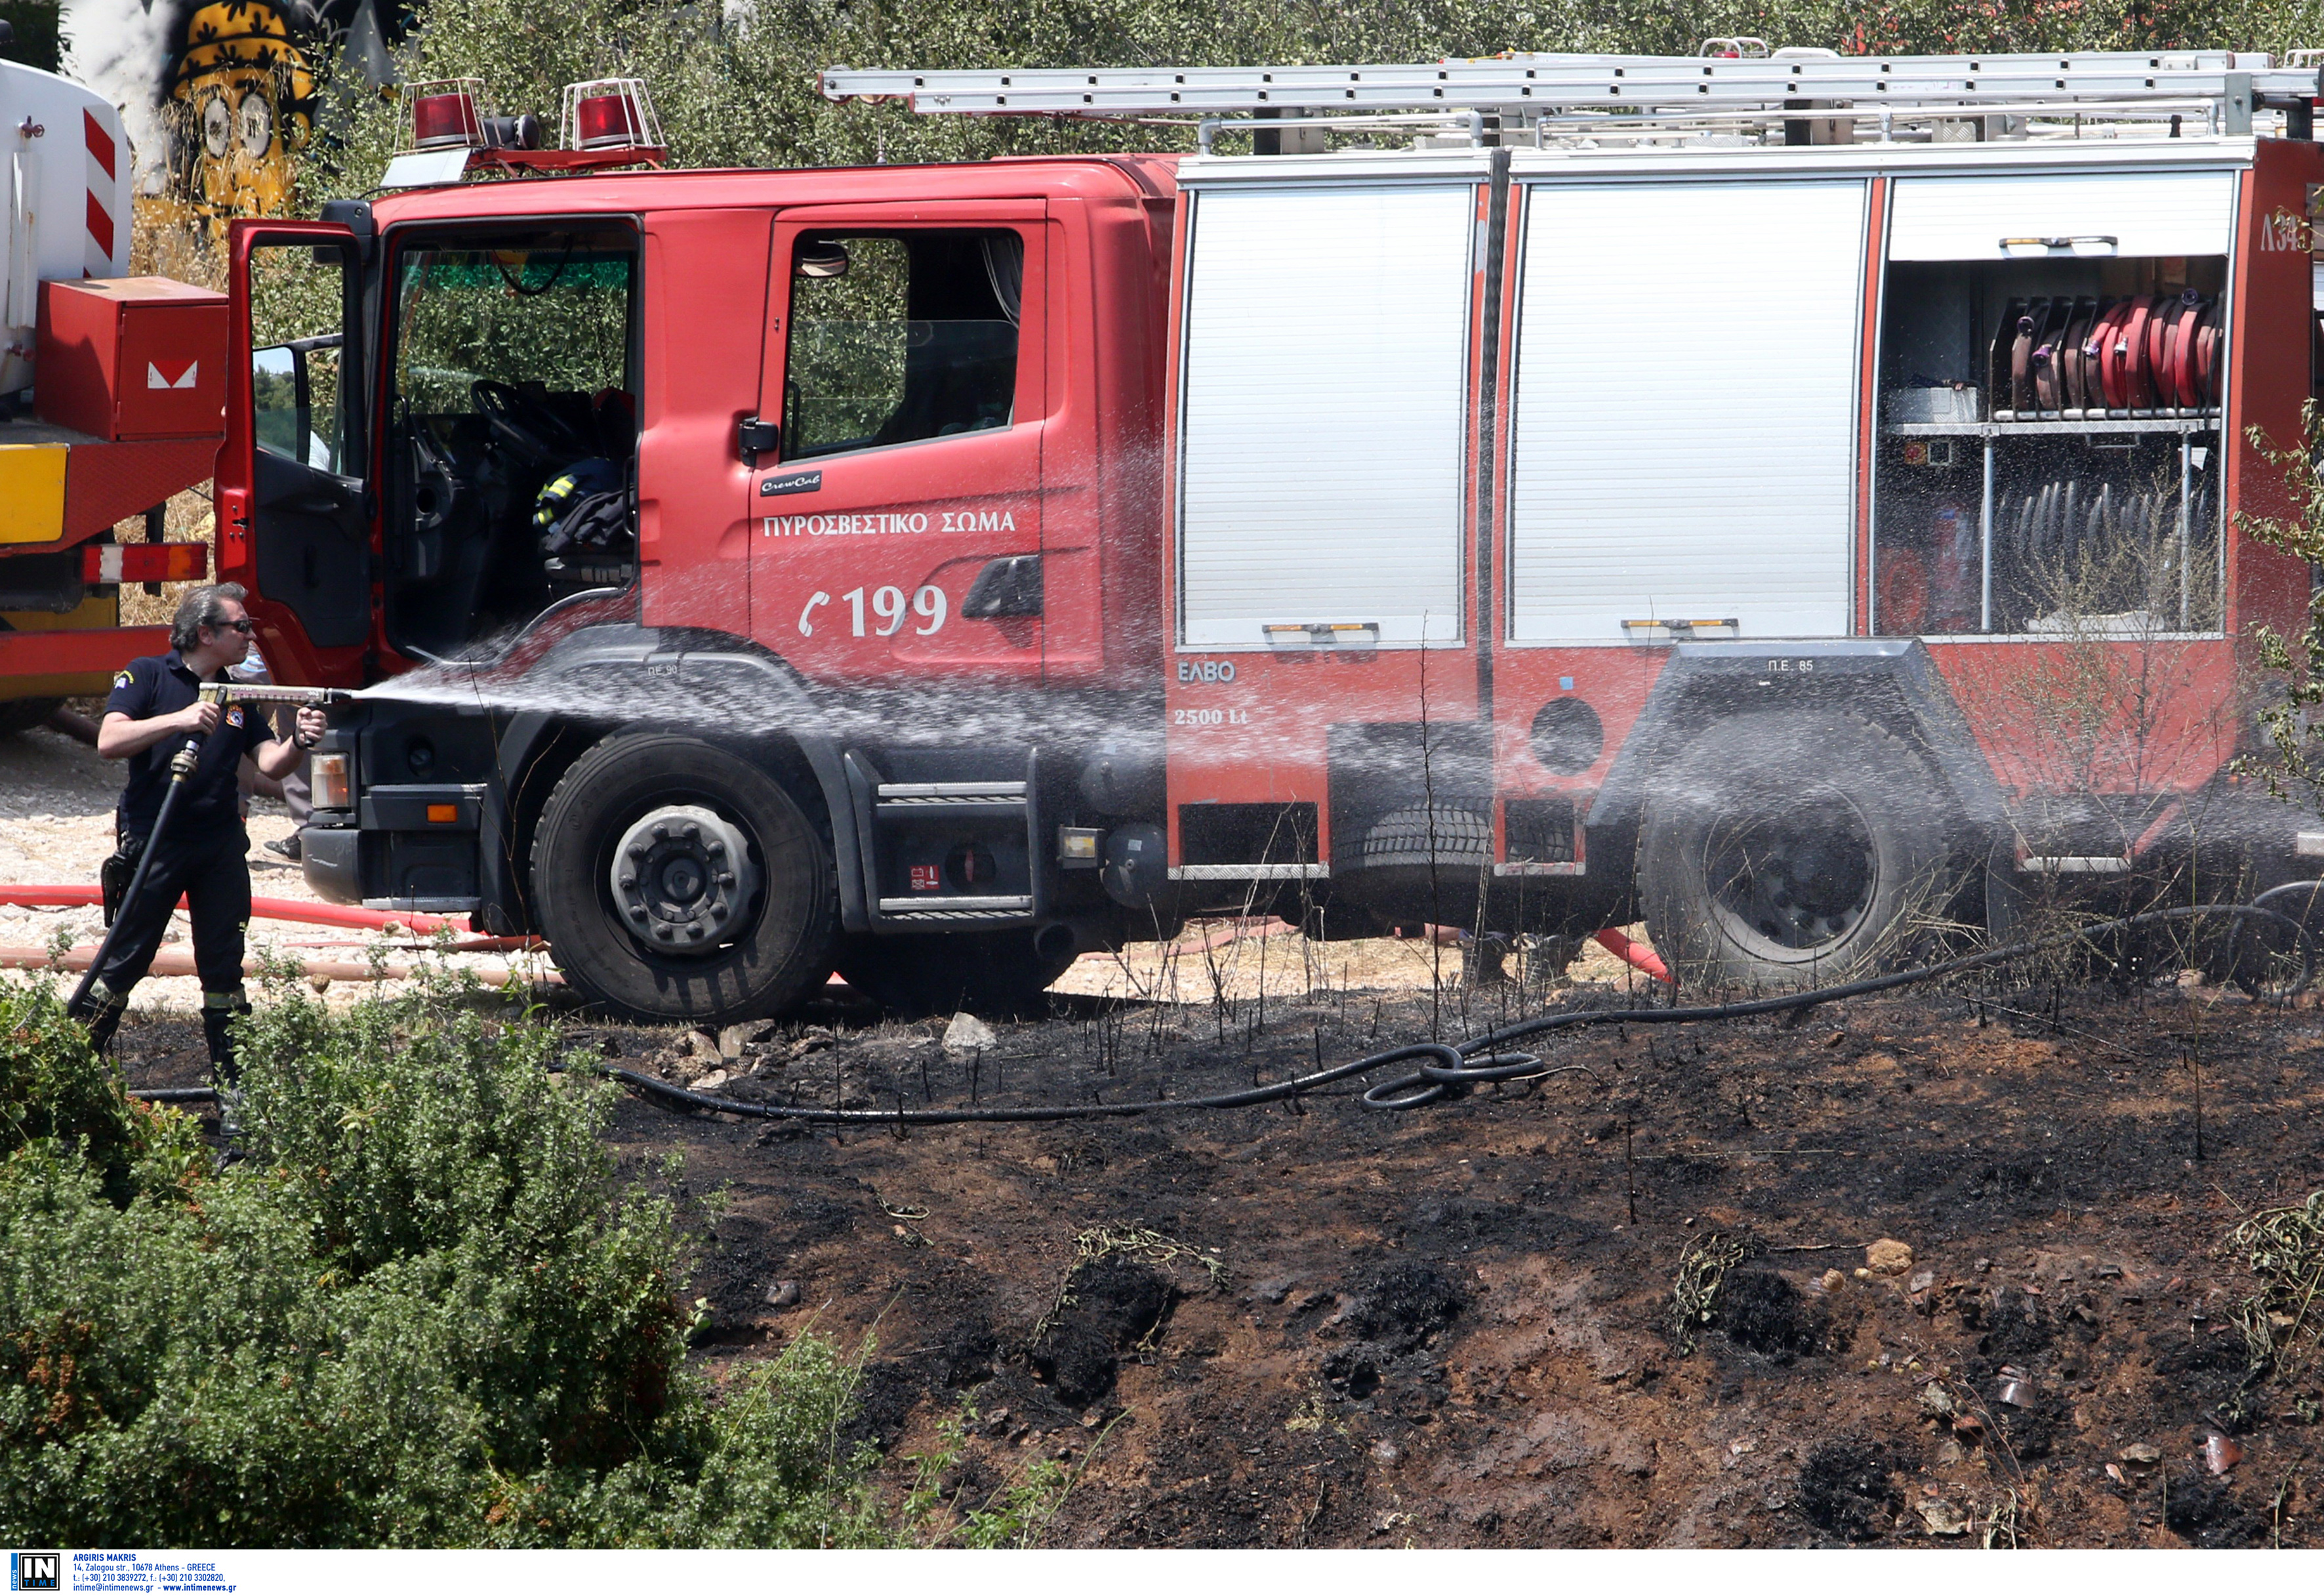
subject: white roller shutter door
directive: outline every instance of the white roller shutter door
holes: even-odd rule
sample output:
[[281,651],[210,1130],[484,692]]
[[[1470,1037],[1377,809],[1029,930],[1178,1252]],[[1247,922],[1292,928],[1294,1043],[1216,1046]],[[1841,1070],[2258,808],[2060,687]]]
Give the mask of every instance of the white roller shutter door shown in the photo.
[[1951,262],[2007,259],[1999,244],[2003,238],[2115,237],[2114,254],[2124,257],[2220,255],[2228,254],[2237,182],[2233,172],[2208,171],[1927,178],[1906,178],[1896,181],[1890,224],[1888,256],[1892,261]]
[[1185,326],[1179,474],[1182,641],[1196,648],[1266,647],[1268,623],[1379,625],[1383,643],[1460,636],[1463,462],[1472,193],[1466,188],[1202,192],[1196,200]]
[[1625,620],[1737,620],[1743,638],[1839,635],[1849,632],[1866,190],[1862,183],[1766,182],[1532,188],[1527,197],[1509,498],[1511,632],[1519,642],[1665,641],[1665,634],[1627,632]]

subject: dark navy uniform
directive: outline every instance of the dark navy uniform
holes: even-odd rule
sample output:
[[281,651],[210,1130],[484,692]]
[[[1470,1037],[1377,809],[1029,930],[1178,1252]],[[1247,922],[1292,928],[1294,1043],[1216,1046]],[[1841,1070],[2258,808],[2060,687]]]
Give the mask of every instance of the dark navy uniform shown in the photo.
[[[192,949],[204,995],[205,1023],[218,1058],[229,1016],[247,1007],[242,988],[244,935],[251,910],[250,881],[237,778],[241,761],[277,736],[265,716],[250,706],[230,703],[205,741],[198,763],[180,797],[138,899],[122,905],[111,949],[97,971],[91,996],[100,1007],[117,1013],[134,985],[147,973],[181,894],[187,901],[192,925]],[[143,721],[180,711],[196,701],[200,683],[174,650],[166,655],[136,660],[116,676],[105,712]],[[171,780],[170,763],[192,734],[173,735],[130,757],[128,779],[116,812],[116,835],[125,846],[143,846],[150,837]]]

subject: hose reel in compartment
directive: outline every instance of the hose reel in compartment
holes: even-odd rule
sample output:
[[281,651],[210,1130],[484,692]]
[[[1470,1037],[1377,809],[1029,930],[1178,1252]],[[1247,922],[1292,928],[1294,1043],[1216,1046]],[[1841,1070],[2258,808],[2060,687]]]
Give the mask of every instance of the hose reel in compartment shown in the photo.
[[2089,295],[2010,299],[1989,348],[1987,388],[1993,420],[2090,420],[2145,415],[2190,416],[2218,413],[2223,375],[2224,316],[2220,297],[2190,287],[2172,293],[2107,298]]
[[2125,635],[2214,630],[2218,623],[2219,447],[2227,358],[2224,258],[2215,255],[2115,257],[2101,252],[2066,257],[1892,262],[1881,363],[1886,426],[1877,469],[1874,630],[1887,635]]

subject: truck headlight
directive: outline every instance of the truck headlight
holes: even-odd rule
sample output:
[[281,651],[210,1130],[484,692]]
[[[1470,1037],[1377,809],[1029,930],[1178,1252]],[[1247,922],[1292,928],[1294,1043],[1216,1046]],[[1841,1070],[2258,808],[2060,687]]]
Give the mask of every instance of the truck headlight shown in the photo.
[[313,807],[318,809],[347,809],[352,807],[352,755],[345,750],[315,753],[310,762],[309,783]]

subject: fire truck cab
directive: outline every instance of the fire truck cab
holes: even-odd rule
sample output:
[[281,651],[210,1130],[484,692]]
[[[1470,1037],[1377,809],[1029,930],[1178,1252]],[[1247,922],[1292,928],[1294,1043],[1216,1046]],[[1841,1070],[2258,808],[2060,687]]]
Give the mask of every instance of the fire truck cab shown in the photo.
[[900,1006],[1022,1003],[1078,952],[1167,933],[1188,913],[1273,908],[1332,937],[1418,920],[1570,936],[1644,914],[1666,957],[1717,983],[1809,982],[1896,954],[1933,921],[2011,925],[2030,894],[2168,874],[2206,898],[2292,879],[2312,839],[2229,770],[2253,743],[2252,629],[2301,625],[2310,577],[2236,521],[2290,508],[2253,435],[2292,447],[2317,373],[2311,228],[2324,164],[2308,134],[2319,74],[2245,56],[1851,60],[1788,52],[1720,60],[1546,56],[1419,69],[827,75],[831,94],[905,94],[924,110],[1208,111],[1203,153],[804,171],[632,172],[436,185],[234,230],[235,365],[219,476],[222,575],[246,583],[280,675],[375,689],[337,720],[318,761],[306,872],[324,895],[545,935],[575,986],[616,1012],[701,1020],[775,1012],[832,972]]

